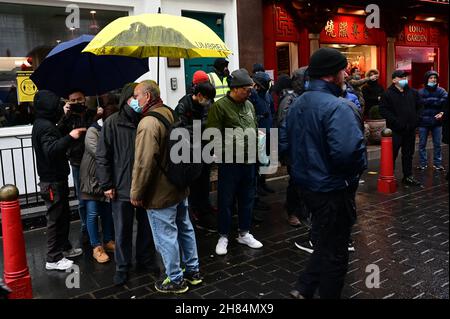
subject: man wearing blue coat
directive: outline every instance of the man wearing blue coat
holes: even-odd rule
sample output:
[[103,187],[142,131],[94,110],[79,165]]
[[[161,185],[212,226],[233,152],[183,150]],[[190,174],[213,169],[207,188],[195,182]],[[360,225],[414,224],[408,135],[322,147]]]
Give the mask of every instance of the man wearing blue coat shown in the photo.
[[341,98],[347,62],[345,56],[335,49],[321,48],[311,56],[308,72],[311,79],[308,90],[294,102],[289,111],[283,133],[283,127],[280,133],[280,152],[287,152],[292,164],[292,177],[297,189],[302,195],[312,215],[312,229],[316,234],[313,240],[314,249],[306,268],[299,278],[295,290],[291,291],[292,298],[307,299],[313,297],[317,289],[321,298],[339,298],[347,271],[349,255],[348,246],[352,226],[356,220],[355,195],[360,175],[367,167],[367,162],[361,118],[357,110],[349,106],[346,100]]

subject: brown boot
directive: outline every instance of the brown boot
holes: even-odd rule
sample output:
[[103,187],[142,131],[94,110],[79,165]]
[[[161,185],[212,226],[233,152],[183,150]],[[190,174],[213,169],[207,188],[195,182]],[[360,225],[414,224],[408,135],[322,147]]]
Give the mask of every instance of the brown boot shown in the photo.
[[108,255],[106,253],[102,246],[98,246],[93,249],[93,256],[99,264],[100,263],[105,263],[109,261],[110,259]]
[[108,242],[103,246],[106,252],[109,252],[114,253],[115,249],[115,241],[112,240]]

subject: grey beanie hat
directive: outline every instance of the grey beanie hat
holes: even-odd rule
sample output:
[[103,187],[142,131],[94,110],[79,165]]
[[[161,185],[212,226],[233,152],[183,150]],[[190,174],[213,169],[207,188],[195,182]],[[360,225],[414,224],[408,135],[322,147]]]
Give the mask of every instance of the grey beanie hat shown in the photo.
[[247,70],[243,68],[236,70],[231,73],[229,81],[229,87],[231,88],[238,87],[242,87],[249,86],[253,85],[253,81],[249,74]]

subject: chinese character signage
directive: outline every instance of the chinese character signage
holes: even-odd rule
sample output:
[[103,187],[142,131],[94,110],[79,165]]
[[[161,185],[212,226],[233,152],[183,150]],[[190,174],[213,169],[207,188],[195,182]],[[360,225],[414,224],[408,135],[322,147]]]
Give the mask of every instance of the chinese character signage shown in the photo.
[[320,35],[320,42],[324,43],[361,44],[376,44],[380,40],[380,36],[382,36],[380,29],[368,29],[365,25],[365,17],[346,16],[342,15],[343,16],[337,16],[327,21],[326,25]]

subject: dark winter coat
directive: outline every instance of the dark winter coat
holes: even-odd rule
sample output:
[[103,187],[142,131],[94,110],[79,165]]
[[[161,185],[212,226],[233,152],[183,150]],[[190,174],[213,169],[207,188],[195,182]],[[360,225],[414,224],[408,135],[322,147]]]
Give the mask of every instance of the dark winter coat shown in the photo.
[[320,80],[312,80],[307,91],[294,101],[289,110],[285,126],[280,129],[280,134],[279,143],[280,153],[288,152],[291,165],[291,176],[295,184],[305,189],[315,192],[328,192],[343,189],[357,185],[360,174],[366,169],[367,165],[366,149],[360,120],[349,106],[346,100],[338,97],[342,92],[336,85]]
[[130,201],[130,195],[132,172],[134,160],[136,132],[140,119],[140,115],[136,113],[125,103],[120,110],[107,118],[101,131],[99,141],[96,152],[96,162],[97,166],[96,177],[101,187],[104,191],[114,188],[116,189],[117,200],[124,201]]
[[438,86],[434,88],[428,87],[430,86],[426,86],[418,91],[419,93],[423,107],[420,118],[419,127],[431,127],[438,126],[442,125],[442,121],[435,120],[435,116],[442,111],[443,107],[448,103],[448,95],[446,91],[442,88]]
[[207,109],[198,103],[194,102],[192,98],[192,94],[188,94],[179,100],[177,107],[175,109],[175,114],[178,120],[180,120],[186,125],[190,126],[193,124],[193,120],[201,120],[202,128],[202,132],[205,127],[207,119]]
[[36,118],[32,130],[32,143],[36,156],[37,171],[41,182],[66,182],[69,174],[70,170],[66,153],[69,148],[75,141],[70,135],[63,135],[57,127],[55,123],[59,120],[62,109],[62,105],[60,105],[60,98],[50,91],[42,90],[35,95],[34,102]]
[[254,106],[257,120],[258,124],[258,128],[265,128],[268,133],[273,123],[273,117],[275,112],[274,109],[274,104],[273,99],[269,91],[258,91],[253,89],[249,98],[249,100]]
[[418,126],[419,122],[420,114],[422,107],[419,95],[416,90],[406,86],[403,92],[400,92],[398,88],[393,84],[383,93],[380,102],[380,113],[382,117],[386,119],[387,127],[400,134],[409,133],[413,132]]
[[[73,129],[82,127],[89,128],[93,121],[97,111],[92,109],[88,109],[80,115],[68,114],[70,115],[63,115],[63,116],[58,123],[58,127],[63,134],[67,134]],[[85,135],[75,141],[70,147],[67,154],[70,164],[76,166],[80,166],[81,162],[84,152],[84,141]]]
[[365,111],[366,115],[370,113],[369,112],[370,108],[376,105],[379,105],[380,102],[380,98],[384,91],[383,87],[376,81],[368,81],[362,88],[362,92],[365,103]]

